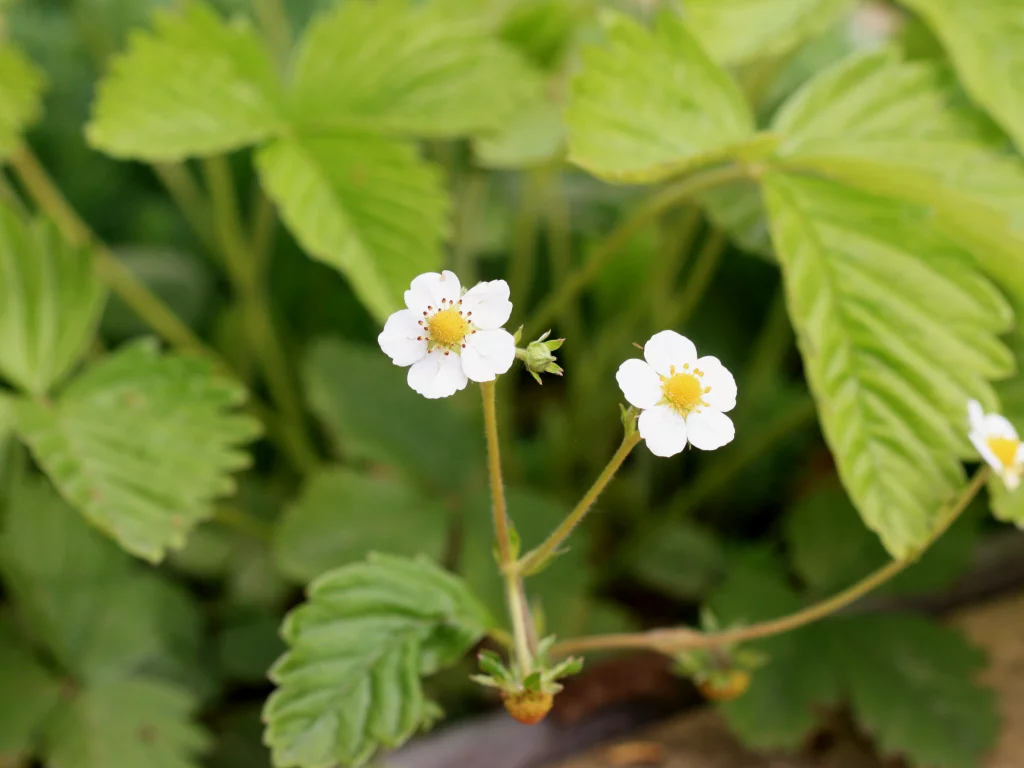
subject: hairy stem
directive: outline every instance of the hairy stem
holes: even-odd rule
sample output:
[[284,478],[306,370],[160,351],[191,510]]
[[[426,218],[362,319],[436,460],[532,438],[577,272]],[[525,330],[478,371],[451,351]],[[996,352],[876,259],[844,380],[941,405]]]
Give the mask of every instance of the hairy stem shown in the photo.
[[646,200],[626,220],[621,223],[592,251],[583,265],[558,286],[556,290],[545,299],[534,314],[530,325],[524,335],[529,337],[546,328],[563,306],[577,297],[582,291],[601,271],[610,258],[629,242],[632,237],[668,210],[708,189],[746,177],[750,172],[742,165],[731,164],[703,169],[677,183],[662,189]]
[[523,675],[529,674],[532,667],[532,648],[534,644],[530,635],[529,609],[525,596],[521,578],[515,567],[502,475],[496,408],[495,382],[481,382],[481,388],[486,436],[493,519],[498,550],[499,564],[505,584],[505,593],[512,625],[516,660]]
[[988,467],[983,465],[975,474],[971,481],[947,510],[928,539],[917,552],[903,560],[895,560],[878,569],[850,587],[831,597],[788,615],[751,625],[718,632],[704,633],[688,628],[651,630],[646,632],[602,635],[573,639],[557,644],[552,650],[553,654],[564,655],[587,650],[626,648],[644,648],[670,653],[691,649],[714,647],[773,636],[795,629],[833,614],[846,607],[891,579],[911,565],[938,539],[942,536],[963,512],[985,484],[990,474]]
[[639,433],[635,431],[624,437],[619,447],[591,487],[571,512],[548,537],[544,542],[521,558],[516,567],[517,571],[527,574],[542,564],[557,551],[558,547],[567,539],[575,528],[584,518],[601,493],[609,483],[632,450],[640,441]]

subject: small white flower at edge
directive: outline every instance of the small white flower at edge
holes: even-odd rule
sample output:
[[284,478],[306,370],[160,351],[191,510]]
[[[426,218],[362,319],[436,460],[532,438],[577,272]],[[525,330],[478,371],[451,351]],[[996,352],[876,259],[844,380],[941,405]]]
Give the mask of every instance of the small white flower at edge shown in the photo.
[[737,387],[732,375],[716,357],[698,357],[695,345],[687,338],[673,331],[667,330],[654,334],[644,347],[644,360],[632,359],[625,361],[618,370],[616,378],[625,397],[630,404],[643,411],[638,420],[638,430],[651,452],[658,456],[669,457],[681,452],[688,442],[701,450],[714,450],[732,441],[735,434],[734,424],[725,413],[733,409],[736,403]]
[[515,343],[512,335],[502,328],[509,318],[512,310],[509,287],[504,280],[482,282],[464,293],[456,275],[450,271],[418,275],[404,295],[407,309],[399,310],[390,316],[378,338],[379,345],[397,366],[409,367],[407,381],[413,390],[429,399],[447,397],[464,388],[469,380],[480,382],[490,381],[509,370],[515,360]]
[[969,430],[969,438],[982,457],[995,471],[1001,478],[1008,489],[1012,491],[1018,487],[1024,474],[1024,447],[1014,426],[1002,415],[994,413],[986,414],[981,404],[974,399],[968,402]]

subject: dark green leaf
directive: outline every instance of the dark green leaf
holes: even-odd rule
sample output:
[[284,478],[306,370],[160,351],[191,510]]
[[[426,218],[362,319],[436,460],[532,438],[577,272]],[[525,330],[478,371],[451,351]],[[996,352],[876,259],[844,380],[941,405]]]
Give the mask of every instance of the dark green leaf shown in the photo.
[[634,576],[646,584],[681,599],[691,599],[703,596],[724,571],[724,554],[720,544],[712,532],[693,524],[682,523],[661,525],[649,528],[631,547],[628,556],[629,566]]
[[438,561],[443,554],[448,535],[448,513],[446,509],[396,478],[374,477],[341,467],[324,469],[309,479],[299,499],[289,507],[281,518],[274,537],[274,559],[282,573],[296,581],[304,583],[330,569],[362,559],[370,550],[410,556],[422,554]]
[[8,759],[16,766],[21,758],[31,755],[38,744],[43,725],[60,698],[60,681],[54,673],[43,665],[23,639],[17,636],[13,627],[4,621],[0,623],[0,680],[4,681],[0,687],[0,763]]

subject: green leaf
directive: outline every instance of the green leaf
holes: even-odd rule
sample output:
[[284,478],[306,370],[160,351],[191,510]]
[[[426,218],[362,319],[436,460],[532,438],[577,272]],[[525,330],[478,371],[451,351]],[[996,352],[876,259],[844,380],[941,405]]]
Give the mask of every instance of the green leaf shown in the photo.
[[902,0],[903,4],[920,14],[939,37],[955,65],[961,81],[972,97],[994,117],[1014,140],[1020,149],[1024,150],[1024,51],[1021,45],[1024,34],[1024,7],[1013,0],[1000,0],[987,4],[982,13],[972,0]]
[[58,710],[48,728],[45,749],[46,763],[54,768],[136,768],[157,764],[163,768],[199,768],[198,756],[208,747],[209,738],[205,731],[191,719],[199,704],[190,694],[166,683],[143,679],[110,680],[82,690]]
[[737,85],[709,58],[678,16],[668,11],[658,14],[650,31],[625,15],[608,11],[605,17],[608,45],[584,49],[581,72],[573,79],[570,104],[566,113],[569,131],[569,160],[596,176],[611,181],[638,183],[658,181],[728,156],[754,133],[754,118]]
[[562,152],[565,139],[565,128],[562,116],[562,106],[548,97],[544,97],[526,105],[509,118],[501,128],[494,132],[481,134],[474,139],[474,150],[481,165],[486,168],[501,169],[512,169],[540,165],[549,162]]
[[406,740],[429,719],[432,710],[424,696],[419,678],[457,661],[491,624],[487,614],[461,581],[428,561],[374,555],[366,562],[343,567],[322,576],[311,585],[307,602],[289,614],[281,631],[290,649],[275,665],[270,676],[279,687],[269,698],[263,715],[267,724],[265,737],[278,767],[327,768],[336,764],[355,767],[364,764],[380,746],[395,747]]
[[199,521],[210,517],[214,498],[233,492],[234,482],[229,474],[246,466],[250,457],[237,446],[259,434],[256,421],[232,411],[245,398],[242,387],[212,372],[210,364],[197,358],[160,354],[155,343],[145,341],[124,347],[79,375],[55,402],[23,401],[17,405],[18,432],[66,499],[98,527],[113,537],[130,553],[158,562],[168,547],[182,547],[189,530]]
[[16,47],[0,39],[0,133],[0,162],[13,154],[20,142],[22,133],[39,119],[42,113],[42,97],[47,81],[42,71]]
[[641,581],[672,596],[686,600],[702,596],[722,574],[724,567],[724,554],[720,543],[713,533],[692,523],[677,523],[654,526],[644,532],[631,547],[627,555],[628,563],[632,574]]
[[442,262],[442,243],[448,232],[449,203],[438,170],[420,159],[413,145],[367,134],[335,133],[328,135],[297,135],[272,143],[258,152],[256,162],[264,187],[280,208],[281,216],[305,250],[315,258],[343,272],[366,307],[381,321],[402,305],[402,293],[415,275],[438,268]]
[[0,762],[10,759],[12,765],[20,764],[19,758],[26,758],[34,752],[44,723],[60,698],[60,682],[55,674],[44,666],[25,642],[15,634],[14,628],[5,621],[0,624],[0,680],[4,681],[0,689]]
[[[809,590],[816,595],[827,595],[849,586],[889,562],[890,558],[875,536],[865,528],[849,499],[841,490],[828,488],[812,494],[793,507],[786,520],[785,532],[792,566]],[[978,517],[968,511],[915,563],[878,590],[874,594],[908,594],[938,591],[948,586],[968,569],[978,536]]]
[[421,136],[455,136],[489,128],[499,128],[518,105],[539,90],[539,79],[524,60],[489,34],[486,25],[472,19],[455,17],[424,4],[413,8],[404,0],[387,0],[375,3],[358,0],[339,5],[313,23],[300,44],[294,60],[289,107],[293,121],[300,127],[341,129],[413,134]]
[[992,747],[1000,729],[994,694],[973,681],[985,664],[983,653],[972,645],[958,632],[914,616],[875,616],[834,620],[835,639],[831,645],[849,693],[855,716],[875,738],[882,753],[907,755],[915,764],[947,768],[972,768],[981,764],[985,753]]
[[591,16],[595,3],[591,0],[520,0],[510,3],[500,28],[500,38],[519,50],[539,67],[547,71],[554,70],[562,66],[574,40],[574,36],[580,24]]
[[1024,222],[1018,214],[1024,202],[1024,163],[1007,151],[1003,137],[982,116],[968,108],[949,75],[932,63],[904,63],[893,50],[855,56],[823,72],[790,100],[778,115],[772,130],[783,137],[776,160],[778,164],[828,176],[872,193],[916,202],[927,208],[927,226],[950,236],[968,248],[981,267],[1018,299],[1024,299]]
[[187,594],[145,569],[91,527],[41,479],[14,485],[0,536],[0,572],[19,614],[62,667],[81,681],[106,680],[174,655],[175,646],[197,620]]
[[302,584],[328,570],[362,559],[370,550],[410,556],[422,554],[438,561],[443,555],[448,536],[448,512],[444,507],[395,478],[369,476],[343,467],[334,467],[320,471],[308,480],[298,500],[287,508],[279,523],[273,539],[274,559],[282,574]]
[[278,633],[279,622],[277,613],[245,611],[227,619],[216,640],[221,669],[228,678],[258,684],[265,684],[267,671],[285,649]]
[[743,180],[705,190],[698,197],[710,221],[719,229],[725,232],[736,245],[745,251],[775,260],[764,203],[759,183],[751,180]]
[[155,13],[153,32],[135,32],[125,53],[112,58],[109,70],[99,84],[86,136],[91,146],[112,156],[150,161],[173,161],[231,151],[263,140],[278,133],[283,127],[280,87],[267,49],[251,27],[242,21],[227,23],[205,3],[195,0],[179,13],[162,10]]
[[686,0],[685,15],[687,23],[711,55],[719,62],[732,65],[746,64],[761,59],[781,56],[789,52],[801,43],[822,33],[854,4],[851,0]]
[[78,360],[93,337],[106,292],[93,270],[92,255],[88,248],[74,247],[65,241],[52,223],[41,218],[26,224],[12,211],[0,206],[0,372],[14,384],[35,395],[43,395],[66,374]]
[[[750,648],[768,655],[768,663],[752,674],[750,687],[744,695],[719,707],[730,726],[748,745],[760,749],[795,749],[818,724],[816,709],[821,705],[837,701],[842,695],[840,680],[823,645],[826,638],[820,625],[813,625],[775,637],[749,644]],[[802,602],[787,583],[781,564],[773,553],[757,549],[735,554],[728,563],[726,579],[713,594],[709,605],[724,625],[771,619],[798,610]]]
[[914,205],[853,190],[830,180],[770,173],[762,177],[774,243],[782,267],[788,305],[823,428],[844,485],[868,527],[877,532],[893,557],[904,558],[927,540],[945,503],[955,495],[964,477],[957,455],[966,455],[964,404],[972,397],[991,403],[996,397],[988,380],[1008,376],[1014,368],[1012,356],[996,336],[1010,324],[1011,310],[1002,297],[976,269],[972,255],[929,225],[930,212]]
[[450,493],[457,490],[450,481],[453,477],[472,478],[482,470],[485,451],[480,431],[454,399],[430,402],[413,392],[407,385],[405,370],[395,367],[379,349],[357,346],[335,339],[321,339],[310,346],[303,365],[303,381],[312,410],[320,418],[333,442],[336,454],[348,458],[361,458],[393,465],[437,492]]

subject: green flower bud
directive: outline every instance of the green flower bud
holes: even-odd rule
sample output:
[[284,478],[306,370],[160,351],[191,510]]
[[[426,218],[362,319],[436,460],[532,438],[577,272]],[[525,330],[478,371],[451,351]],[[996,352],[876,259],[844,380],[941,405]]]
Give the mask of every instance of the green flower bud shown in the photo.
[[540,375],[545,373],[562,376],[564,370],[555,362],[557,358],[551,353],[560,348],[564,342],[564,339],[558,339],[548,340],[551,331],[547,331],[535,341],[529,343],[525,349],[516,349],[516,355],[524,364],[527,369],[538,383],[542,383]]

